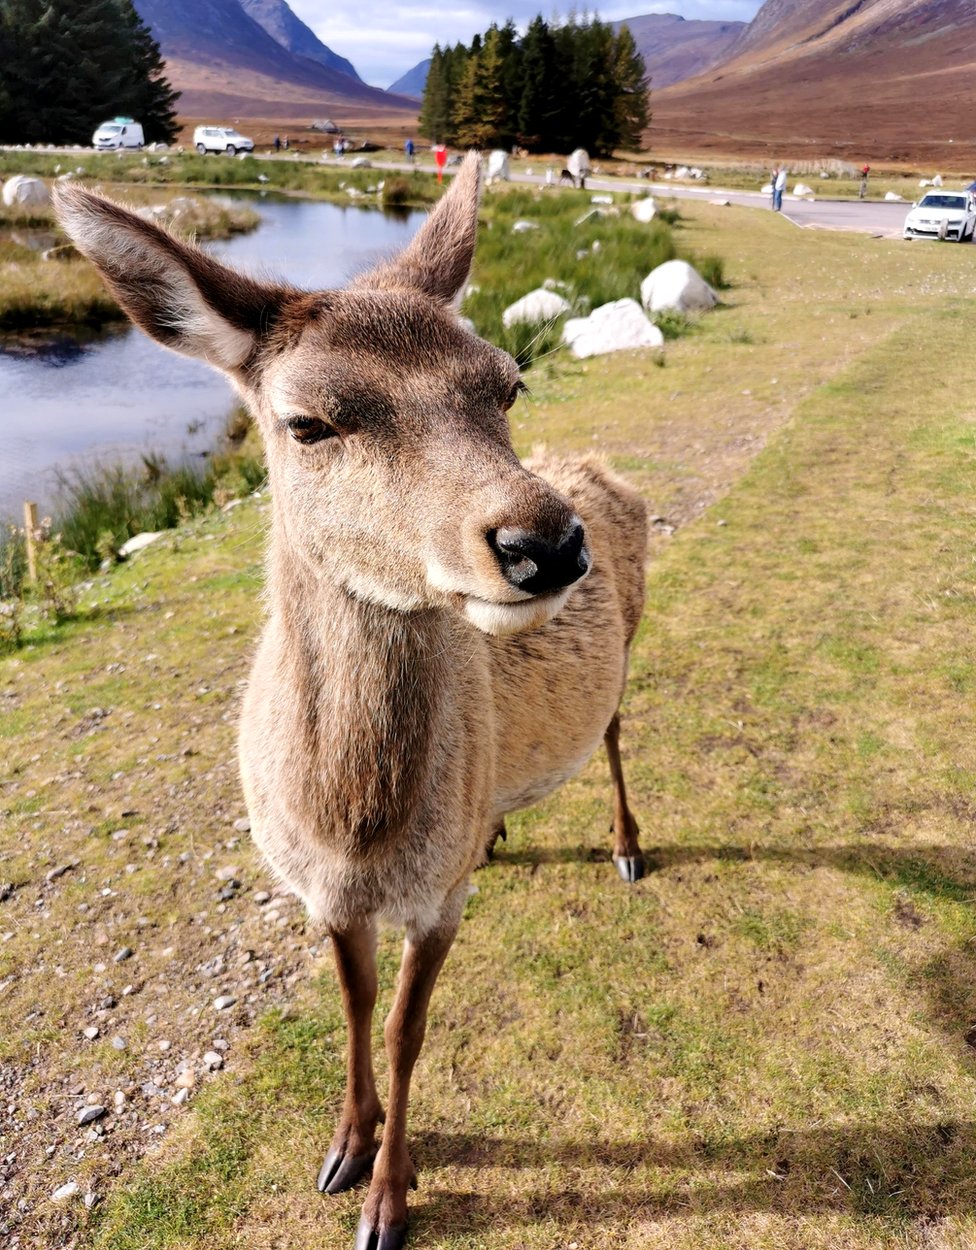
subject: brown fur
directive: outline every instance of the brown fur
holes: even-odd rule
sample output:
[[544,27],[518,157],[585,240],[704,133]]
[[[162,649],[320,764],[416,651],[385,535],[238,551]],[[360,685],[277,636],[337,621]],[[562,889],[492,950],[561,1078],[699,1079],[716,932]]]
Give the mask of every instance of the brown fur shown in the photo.
[[[462,328],[451,305],[466,280],[474,247],[479,175],[473,156],[404,256],[343,291],[313,294],[245,279],[107,201],[73,187],[58,193],[61,219],[136,322],[168,346],[204,357],[229,374],[255,413],[266,447],[274,510],[268,557],[268,619],[254,662],[240,728],[241,771],[254,837],[271,865],[332,934],[350,1031],[348,1088],[343,1112],[319,1181],[330,1193],[349,1186],[368,1170],[382,1112],[373,1081],[369,1026],[375,1000],[374,933],[379,918],[406,926],[407,939],[397,998],[386,1026],[391,1072],[389,1115],[363,1211],[362,1244],[400,1244],[413,1172],[404,1137],[407,1095],[434,981],[456,932],[470,877],[507,812],[536,801],[577,772],[605,737],[615,785],[615,857],[634,874],[640,863],[636,824],[627,807],[619,756],[617,711],[643,600],[646,521],[642,499],[596,460],[515,459],[505,416],[519,375],[512,359]],[[591,572],[574,586],[531,595],[504,574],[491,537],[517,530],[557,549],[582,519]],[[294,417],[326,422],[334,435],[306,445],[294,438]]]

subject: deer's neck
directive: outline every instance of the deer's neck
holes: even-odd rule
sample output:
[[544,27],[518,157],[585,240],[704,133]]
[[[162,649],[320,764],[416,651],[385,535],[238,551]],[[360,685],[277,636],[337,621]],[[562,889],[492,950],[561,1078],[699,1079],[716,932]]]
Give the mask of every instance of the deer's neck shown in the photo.
[[364,846],[397,832],[410,822],[436,757],[435,744],[444,733],[451,703],[449,665],[457,649],[451,645],[452,630],[446,614],[436,611],[406,613],[363,602],[293,560],[276,559],[272,549],[271,571],[272,613],[286,698],[294,701],[293,731],[309,764],[309,782],[319,791],[321,801],[357,845]]

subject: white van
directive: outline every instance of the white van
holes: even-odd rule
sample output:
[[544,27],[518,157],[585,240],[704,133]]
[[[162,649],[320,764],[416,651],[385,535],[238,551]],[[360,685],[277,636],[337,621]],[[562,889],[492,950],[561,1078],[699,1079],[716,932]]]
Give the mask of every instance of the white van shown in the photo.
[[142,125],[127,117],[117,117],[100,125],[94,133],[92,141],[93,147],[98,150],[114,150],[126,148],[139,149],[144,145],[144,135]]
[[194,129],[193,142],[199,155],[203,155],[208,152],[223,153],[233,156],[241,152],[252,152],[254,147],[253,140],[249,137],[242,135],[233,128],[214,126],[199,126]]

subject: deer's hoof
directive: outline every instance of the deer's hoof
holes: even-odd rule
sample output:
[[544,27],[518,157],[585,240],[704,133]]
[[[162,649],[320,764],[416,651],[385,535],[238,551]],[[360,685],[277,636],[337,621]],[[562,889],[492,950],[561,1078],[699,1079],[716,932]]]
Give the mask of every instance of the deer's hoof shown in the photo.
[[332,1148],[326,1155],[317,1178],[317,1187],[320,1192],[331,1194],[337,1194],[353,1187],[371,1171],[375,1154],[375,1150],[356,1156],[348,1154],[344,1150]]
[[645,863],[643,855],[639,853],[634,856],[614,856],[614,862],[623,881],[633,884],[645,875]]
[[407,1222],[390,1225],[385,1228],[375,1229],[365,1213],[361,1218],[357,1231],[354,1250],[400,1250],[405,1244],[407,1236]]

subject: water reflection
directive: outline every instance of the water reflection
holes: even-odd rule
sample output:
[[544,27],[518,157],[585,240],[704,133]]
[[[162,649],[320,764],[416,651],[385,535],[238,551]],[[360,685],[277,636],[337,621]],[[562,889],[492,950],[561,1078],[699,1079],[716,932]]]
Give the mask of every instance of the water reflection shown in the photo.
[[[122,325],[99,332],[20,334],[0,340],[0,515],[15,513],[24,497],[36,498],[43,507],[52,503],[54,465],[115,458],[134,459],[149,451],[170,456],[203,456],[214,444],[236,402],[230,383],[202,363],[164,350],[142,334]],[[212,252],[259,278],[277,278],[307,289],[336,287],[406,245],[424,216],[416,211],[395,217],[373,210],[292,199],[224,194],[222,200],[257,205],[263,220],[257,232],[211,245]]]

